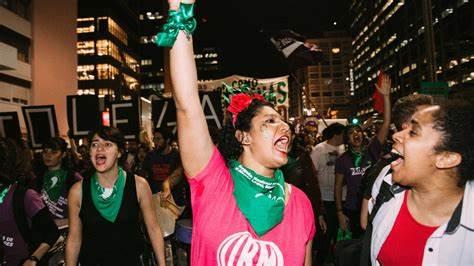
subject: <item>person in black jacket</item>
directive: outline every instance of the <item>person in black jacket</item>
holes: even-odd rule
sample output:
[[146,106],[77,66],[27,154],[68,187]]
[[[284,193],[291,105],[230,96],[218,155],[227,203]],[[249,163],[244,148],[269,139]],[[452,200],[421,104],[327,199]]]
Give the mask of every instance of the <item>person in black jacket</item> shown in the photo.
[[7,265],[43,265],[47,264],[46,254],[59,238],[59,231],[51,217],[39,194],[33,190],[25,188],[22,181],[28,178],[31,174],[31,153],[21,141],[8,140],[0,140],[0,236],[2,240],[2,247],[4,251],[4,260]]

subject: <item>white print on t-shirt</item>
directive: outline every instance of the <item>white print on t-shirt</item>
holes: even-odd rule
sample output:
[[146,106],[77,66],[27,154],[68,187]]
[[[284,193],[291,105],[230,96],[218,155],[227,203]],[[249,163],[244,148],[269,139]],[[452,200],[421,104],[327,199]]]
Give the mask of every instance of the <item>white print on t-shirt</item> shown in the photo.
[[256,265],[262,265],[282,266],[284,265],[282,253],[276,244],[272,242],[257,240],[253,238],[249,232],[238,232],[226,238],[220,245],[217,252],[218,266],[245,265],[255,265],[253,261],[257,261]]
[[51,188],[52,188],[56,185],[58,181],[58,177],[56,176],[55,176],[51,178],[52,182],[52,183],[50,187]]
[[14,245],[14,238],[12,237],[3,236],[2,239],[3,245],[6,247],[13,247]]
[[350,168],[351,172],[351,174],[352,176],[357,175],[364,175],[366,170],[371,166],[369,165],[370,166],[362,167]]

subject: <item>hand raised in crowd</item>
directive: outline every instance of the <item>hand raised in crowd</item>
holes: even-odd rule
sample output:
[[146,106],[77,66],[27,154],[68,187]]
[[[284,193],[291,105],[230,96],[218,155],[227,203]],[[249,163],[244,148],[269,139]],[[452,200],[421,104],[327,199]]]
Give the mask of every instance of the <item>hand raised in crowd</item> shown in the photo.
[[175,10],[179,9],[180,3],[191,4],[195,2],[195,0],[168,0],[169,8],[171,10]]
[[375,86],[378,91],[383,95],[385,96],[390,95],[391,85],[391,81],[390,76],[384,73],[382,73],[381,72],[380,77],[381,82],[380,87],[376,82]]

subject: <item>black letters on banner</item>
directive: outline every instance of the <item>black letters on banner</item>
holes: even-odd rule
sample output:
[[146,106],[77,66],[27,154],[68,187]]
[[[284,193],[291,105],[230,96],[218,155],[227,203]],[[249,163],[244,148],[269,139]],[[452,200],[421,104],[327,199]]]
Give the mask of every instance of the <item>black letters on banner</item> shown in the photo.
[[19,120],[17,112],[0,112],[0,138],[4,138],[19,139],[21,138],[21,134]]
[[[163,100],[156,100],[152,102],[152,119],[154,128],[167,127],[171,128],[175,134],[176,130],[176,107],[172,99],[165,99]],[[220,129],[222,128],[223,114],[221,99],[221,91],[214,91],[212,92],[199,93],[201,104],[204,111],[205,117],[209,126],[214,126]]]
[[101,114],[99,108],[99,98],[95,95],[74,95],[72,96],[67,96],[67,111],[68,125],[73,137],[86,137],[92,131],[96,130],[101,124]]
[[22,110],[29,137],[31,148],[36,149],[42,148],[42,145],[51,138],[58,136],[58,128],[54,106],[55,105],[48,105],[44,106],[32,106],[22,107]]
[[136,140],[140,130],[138,104],[136,101],[119,101],[117,102],[111,102],[109,107],[110,117],[110,125],[117,128],[121,131],[124,136],[126,140]]

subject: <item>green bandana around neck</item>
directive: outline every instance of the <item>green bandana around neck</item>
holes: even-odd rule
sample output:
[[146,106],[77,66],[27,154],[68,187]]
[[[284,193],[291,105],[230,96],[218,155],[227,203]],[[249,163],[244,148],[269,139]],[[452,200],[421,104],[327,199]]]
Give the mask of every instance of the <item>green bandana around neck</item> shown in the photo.
[[1,205],[4,201],[4,200],[8,194],[8,192],[11,187],[11,185],[9,185],[7,186],[1,187],[0,194],[0,203]]
[[115,222],[117,216],[121,205],[123,196],[126,178],[125,173],[123,169],[119,167],[118,172],[118,177],[115,183],[113,188],[106,189],[101,186],[98,181],[97,173],[94,173],[91,180],[91,192],[92,200],[94,205],[101,215],[102,217],[111,222]]
[[64,187],[67,176],[67,171],[62,169],[57,169],[59,170],[48,170],[45,174],[44,179],[43,188],[46,193],[51,201],[56,202],[59,198],[64,190],[65,187]]
[[245,167],[234,159],[229,162],[231,175],[234,183],[234,196],[239,208],[250,224],[258,236],[262,236],[282,221],[285,204],[285,184],[283,174],[281,170],[276,170],[273,178],[264,177]]
[[350,151],[352,155],[353,161],[354,166],[356,167],[360,167],[362,163],[363,159],[364,152],[360,152],[356,151],[351,148],[350,147]]

